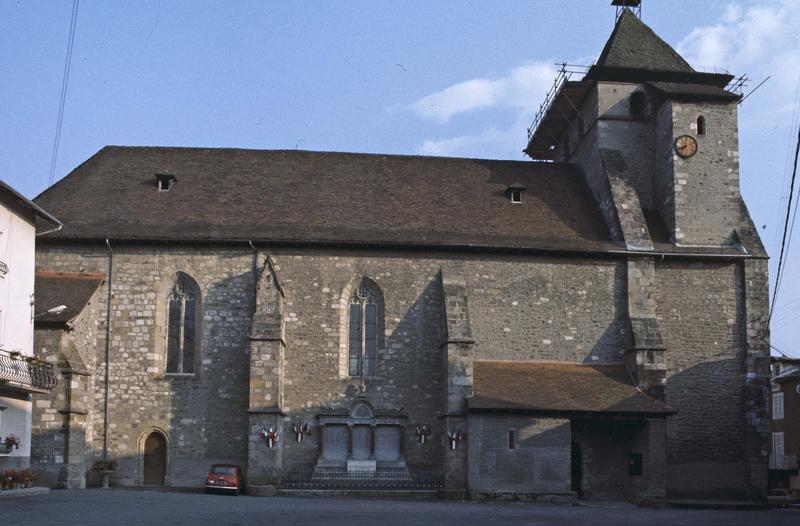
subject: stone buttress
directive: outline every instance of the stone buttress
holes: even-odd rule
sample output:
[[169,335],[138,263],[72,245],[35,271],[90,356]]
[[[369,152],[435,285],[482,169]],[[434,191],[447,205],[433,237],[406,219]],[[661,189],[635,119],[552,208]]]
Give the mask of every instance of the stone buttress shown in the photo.
[[277,486],[281,465],[281,448],[277,442],[285,438],[278,434],[277,439],[273,439],[273,447],[269,448],[267,437],[271,431],[278,432],[283,408],[283,366],[285,346],[282,312],[284,293],[278,281],[271,260],[266,258],[256,288],[255,309],[253,314],[250,337],[249,424],[248,459],[247,474],[251,491],[262,486],[273,487]]
[[[470,323],[467,288],[464,280],[442,277],[446,324],[442,342],[448,375],[444,419],[442,431],[446,446],[445,451],[445,485],[444,494],[449,498],[462,498],[466,497],[468,470],[468,449],[464,441],[470,440],[466,433],[468,427],[467,410],[467,398],[472,395],[473,374],[472,361],[472,347],[475,342],[473,338]],[[451,447],[451,437],[457,437],[455,448]]]

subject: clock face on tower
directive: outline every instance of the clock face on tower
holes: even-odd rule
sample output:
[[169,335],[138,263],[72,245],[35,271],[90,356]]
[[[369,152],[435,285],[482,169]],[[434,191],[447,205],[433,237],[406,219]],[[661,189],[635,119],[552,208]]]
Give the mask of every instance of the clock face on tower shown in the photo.
[[692,156],[697,152],[698,146],[696,140],[692,137],[688,135],[683,135],[676,138],[674,144],[674,150],[681,158],[688,158]]

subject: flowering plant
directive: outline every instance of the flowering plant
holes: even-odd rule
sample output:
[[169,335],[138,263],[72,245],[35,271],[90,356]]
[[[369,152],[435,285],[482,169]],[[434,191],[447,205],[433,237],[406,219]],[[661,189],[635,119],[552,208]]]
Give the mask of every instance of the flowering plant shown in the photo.
[[21,442],[17,436],[13,434],[9,434],[3,442],[5,446],[5,448],[9,450],[13,447],[18,450]]

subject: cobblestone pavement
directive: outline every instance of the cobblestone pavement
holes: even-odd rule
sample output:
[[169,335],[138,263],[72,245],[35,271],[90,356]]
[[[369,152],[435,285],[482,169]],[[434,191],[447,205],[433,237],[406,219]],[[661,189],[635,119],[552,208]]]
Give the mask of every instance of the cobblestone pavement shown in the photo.
[[310,525],[355,526],[362,525],[401,526],[441,525],[458,526],[473,525],[581,525],[716,526],[764,525],[775,526],[800,524],[800,510],[718,511],[641,509],[621,504],[566,506],[541,505],[517,503],[431,502],[338,498],[282,497],[267,498],[116,489],[108,490],[93,489],[84,491],[71,490],[51,491],[48,495],[5,499],[0,506],[0,521],[4,525],[76,525],[85,526],[168,525],[172,526],[193,525],[260,525],[264,526],[283,525],[299,526]]

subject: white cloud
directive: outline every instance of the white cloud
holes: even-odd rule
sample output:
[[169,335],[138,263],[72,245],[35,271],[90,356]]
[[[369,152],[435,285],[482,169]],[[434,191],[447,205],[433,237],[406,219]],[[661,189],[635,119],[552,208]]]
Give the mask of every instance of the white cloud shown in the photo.
[[475,156],[475,152],[480,149],[485,149],[490,146],[500,151],[508,150],[509,143],[514,144],[521,143],[520,137],[525,137],[517,133],[517,130],[500,130],[490,127],[477,134],[457,136],[438,140],[432,139],[425,140],[419,149],[420,153],[426,155],[446,156],[456,154],[467,157]]
[[[750,4],[745,10],[737,3],[730,3],[718,24],[695,28],[679,44],[677,49],[692,65],[701,70],[713,70],[722,67],[739,73],[772,70],[779,74],[787,71],[800,55],[800,3],[795,0],[780,0]],[[789,79],[792,85],[795,79]]]
[[[519,109],[512,123],[506,127],[489,126],[473,134],[460,135],[438,139],[426,139],[419,148],[419,153],[426,155],[472,157],[510,159],[523,159],[522,149],[526,141],[526,131],[532,120],[535,112],[533,108]],[[536,101],[541,100],[542,95]],[[538,101],[535,108],[538,109]]]
[[[693,29],[677,46],[677,51],[698,69],[706,71],[730,71],[738,75],[745,73],[751,78],[750,89],[768,75],[773,77],[757,96],[761,117],[756,119],[767,125],[772,117],[784,108],[791,108],[800,65],[800,0],[762,0],[743,7],[741,3],[733,1],[728,4],[716,24]],[[421,98],[405,108],[421,118],[443,124],[450,123],[454,117],[479,111],[511,110],[513,120],[508,127],[499,126],[486,127],[473,133],[426,139],[419,148],[420,153],[435,155],[453,155],[518,158],[520,144],[525,143],[525,132],[556,75],[556,66],[547,61],[532,61],[513,69],[504,75],[492,78],[485,77],[466,80]],[[587,57],[574,63],[592,63],[595,57]],[[749,99],[748,104],[753,106],[756,101]]]
[[537,61],[528,63],[513,69],[503,76],[496,78],[479,78],[467,80],[421,98],[408,106],[418,117],[444,124],[455,116],[481,110],[511,110],[514,116],[513,121],[508,128],[487,127],[475,133],[435,139],[426,139],[419,148],[420,153],[428,155],[456,155],[470,157],[518,158],[525,141],[525,133],[547,91],[551,86],[557,71],[552,62]]
[[426,96],[411,104],[410,108],[420,117],[446,123],[455,115],[482,109],[495,108],[512,108],[528,110],[536,106],[555,77],[555,67],[549,62],[534,62],[515,68],[503,77],[492,79],[482,78],[472,79],[455,84],[443,90]]

